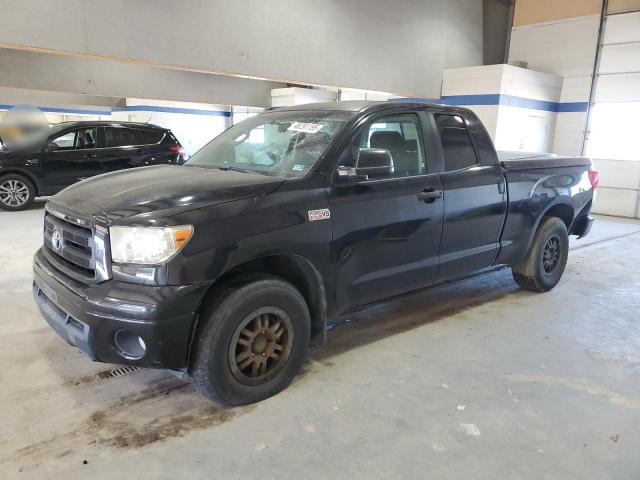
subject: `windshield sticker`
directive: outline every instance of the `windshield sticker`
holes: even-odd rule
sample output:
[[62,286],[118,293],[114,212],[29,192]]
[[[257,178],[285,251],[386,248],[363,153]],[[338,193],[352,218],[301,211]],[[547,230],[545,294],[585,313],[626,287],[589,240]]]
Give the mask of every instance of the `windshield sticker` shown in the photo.
[[323,124],[312,123],[298,122],[294,122],[286,129],[289,131],[308,133],[315,134],[323,128]]
[[330,210],[328,209],[320,209],[318,210],[309,210],[308,213],[309,221],[313,221],[326,220],[330,219]]
[[294,171],[304,171],[305,167],[305,165],[301,164],[297,164],[292,167],[293,172]]

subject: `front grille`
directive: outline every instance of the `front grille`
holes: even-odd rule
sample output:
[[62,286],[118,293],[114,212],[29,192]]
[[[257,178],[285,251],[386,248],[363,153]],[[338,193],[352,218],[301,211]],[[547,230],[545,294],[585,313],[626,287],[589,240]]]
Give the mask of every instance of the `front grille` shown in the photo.
[[60,218],[46,211],[44,222],[44,251],[47,258],[59,269],[71,277],[84,282],[93,282],[96,277],[93,233],[92,229],[72,223],[65,218]]

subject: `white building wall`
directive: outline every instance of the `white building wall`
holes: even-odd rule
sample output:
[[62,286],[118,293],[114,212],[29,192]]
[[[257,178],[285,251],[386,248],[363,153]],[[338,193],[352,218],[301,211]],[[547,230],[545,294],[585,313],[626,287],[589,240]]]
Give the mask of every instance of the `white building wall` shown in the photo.
[[557,115],[556,111],[562,88],[562,79],[557,76],[502,64],[477,67],[445,70],[443,74],[442,102],[466,106],[471,109],[479,116],[493,140],[498,150],[529,152],[550,152]]
[[283,88],[273,89],[271,92],[271,107],[280,107],[291,106],[309,103],[335,101],[336,99],[336,93],[327,90],[295,87],[291,87],[287,88]]

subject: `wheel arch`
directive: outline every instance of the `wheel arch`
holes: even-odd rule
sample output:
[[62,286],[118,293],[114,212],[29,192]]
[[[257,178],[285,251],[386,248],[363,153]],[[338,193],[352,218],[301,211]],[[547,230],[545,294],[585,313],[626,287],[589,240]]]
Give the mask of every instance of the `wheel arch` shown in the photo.
[[43,189],[35,175],[30,172],[10,167],[5,169],[0,170],[0,179],[6,175],[19,175],[24,177],[28,179],[34,186],[36,190],[36,196],[42,196]]
[[192,346],[198,331],[199,315],[202,309],[224,295],[226,290],[240,284],[245,284],[254,279],[262,277],[275,277],[287,281],[300,291],[308,306],[311,319],[311,343],[324,343],[326,339],[327,309],[326,292],[324,280],[321,274],[311,261],[304,257],[292,254],[268,254],[237,265],[221,274],[210,286],[202,300],[192,330],[189,351],[189,362],[191,357]]
[[575,212],[573,206],[568,203],[557,203],[551,206],[544,211],[538,220],[536,227],[536,231],[543,217],[554,217],[558,218],[564,222],[568,233],[570,232],[575,216]]
[[573,205],[564,201],[552,203],[539,213],[529,232],[526,241],[525,247],[521,249],[517,255],[509,264],[513,265],[519,263],[522,259],[526,257],[527,253],[531,247],[536,233],[545,217],[553,217],[558,218],[563,221],[567,229],[569,235],[576,215]]

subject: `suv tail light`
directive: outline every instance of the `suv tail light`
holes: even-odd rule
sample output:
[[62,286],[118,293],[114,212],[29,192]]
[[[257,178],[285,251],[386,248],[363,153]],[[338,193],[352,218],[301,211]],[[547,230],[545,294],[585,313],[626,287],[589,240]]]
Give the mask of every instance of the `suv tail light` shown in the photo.
[[169,149],[169,151],[173,152],[178,153],[182,156],[186,158],[187,155],[185,149],[180,146],[170,146]]
[[182,157],[178,159],[178,163],[182,164],[188,160],[189,156],[182,146],[176,145],[174,146],[170,146],[169,149],[170,152],[177,153]]
[[597,170],[593,168],[592,168],[588,171],[588,175],[592,188],[594,190],[598,187],[599,183],[600,172]]

